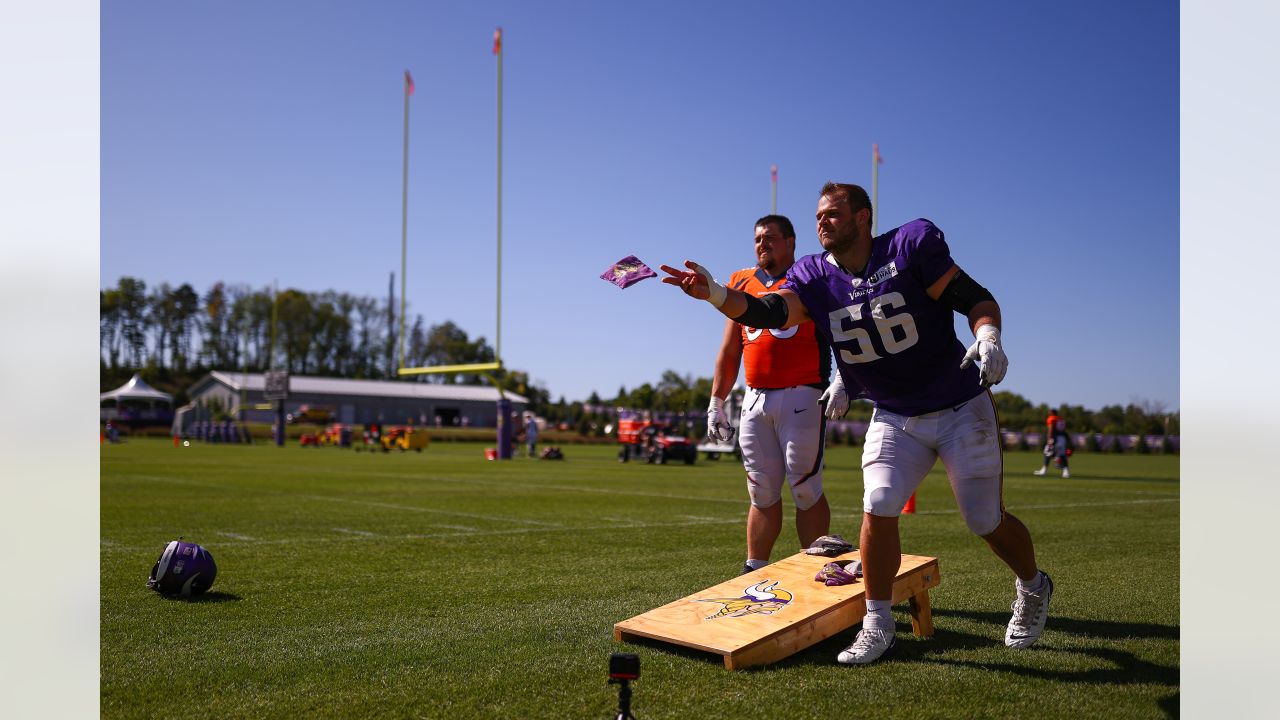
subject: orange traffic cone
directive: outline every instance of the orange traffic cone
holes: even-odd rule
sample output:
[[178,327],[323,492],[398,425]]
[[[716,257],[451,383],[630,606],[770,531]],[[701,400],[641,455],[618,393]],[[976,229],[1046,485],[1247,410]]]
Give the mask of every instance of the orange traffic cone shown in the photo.
[[914,514],[916,511],[916,496],[914,492],[906,502],[902,510],[902,513],[907,514]]

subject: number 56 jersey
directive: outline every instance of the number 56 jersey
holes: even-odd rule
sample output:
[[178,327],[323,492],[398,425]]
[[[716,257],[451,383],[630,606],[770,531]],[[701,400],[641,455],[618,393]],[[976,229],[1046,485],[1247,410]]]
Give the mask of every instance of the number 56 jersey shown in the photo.
[[798,294],[818,332],[827,339],[836,354],[838,368],[853,396],[860,387],[878,408],[903,415],[914,416],[956,406],[982,393],[977,366],[973,364],[963,370],[959,368],[966,350],[955,334],[952,308],[927,296],[926,289],[954,265],[942,231],[926,219],[919,219],[874,238],[868,262],[862,273],[850,273],[827,252],[801,257],[788,272],[789,288]]

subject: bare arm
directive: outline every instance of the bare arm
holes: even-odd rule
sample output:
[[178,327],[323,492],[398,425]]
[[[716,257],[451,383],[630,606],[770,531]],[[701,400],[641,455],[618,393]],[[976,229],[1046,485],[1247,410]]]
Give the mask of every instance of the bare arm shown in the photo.
[[740,326],[732,320],[726,320],[723,340],[717,358],[714,373],[712,389],[712,395],[718,397],[722,400],[726,398],[736,382],[743,351]]
[[980,363],[979,383],[988,388],[1002,381],[1007,371],[1008,359],[1000,345],[1001,317],[999,306],[990,293],[962,272],[958,266],[952,265],[926,292],[932,298],[941,301],[954,310],[965,314],[976,341],[968,348],[960,365],[961,370],[976,362]]
[[978,328],[984,325],[991,325],[999,329],[1002,327],[1000,309],[998,305],[995,301],[984,301],[974,306],[967,317],[972,331],[977,332]]
[[[975,304],[966,315],[971,329],[976,333],[977,329],[983,325],[991,325],[998,329],[1001,328],[1001,321],[1000,308],[994,300],[987,300]],[[931,299],[938,300],[946,288],[961,269],[957,265],[952,265],[936,282],[926,289],[926,292]]]
[[[716,283],[714,288],[711,283],[715,282],[706,271],[693,261],[686,261],[685,265],[692,271],[681,271],[664,264],[659,267],[670,276],[662,278],[662,282],[679,287],[689,296],[701,300],[710,300],[714,289],[724,292],[725,296],[723,301],[718,307],[719,311],[730,319],[740,317],[747,309],[747,295],[735,289],[725,287]],[[791,290],[784,288],[775,293],[786,301],[788,312],[788,320],[782,327],[793,327],[809,319],[809,315],[799,297]]]

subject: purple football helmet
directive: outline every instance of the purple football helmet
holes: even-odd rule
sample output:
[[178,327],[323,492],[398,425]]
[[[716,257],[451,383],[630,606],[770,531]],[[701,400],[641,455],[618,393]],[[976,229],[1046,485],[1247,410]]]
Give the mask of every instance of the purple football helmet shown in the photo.
[[211,587],[217,574],[217,569],[212,555],[200,545],[179,540],[168,542],[153,568],[146,586],[168,596],[189,597],[203,593]]

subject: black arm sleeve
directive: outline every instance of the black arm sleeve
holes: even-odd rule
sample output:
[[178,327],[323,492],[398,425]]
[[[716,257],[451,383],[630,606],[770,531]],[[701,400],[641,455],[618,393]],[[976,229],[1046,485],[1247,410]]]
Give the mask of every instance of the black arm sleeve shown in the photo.
[[944,289],[940,296],[939,300],[952,309],[967,317],[972,308],[982,301],[994,301],[994,298],[988,290],[976,282],[961,269],[960,269]]
[[789,316],[789,312],[786,301],[775,293],[770,293],[758,298],[745,293],[747,308],[740,316],[731,319],[749,327],[761,329],[778,329],[785,326]]

